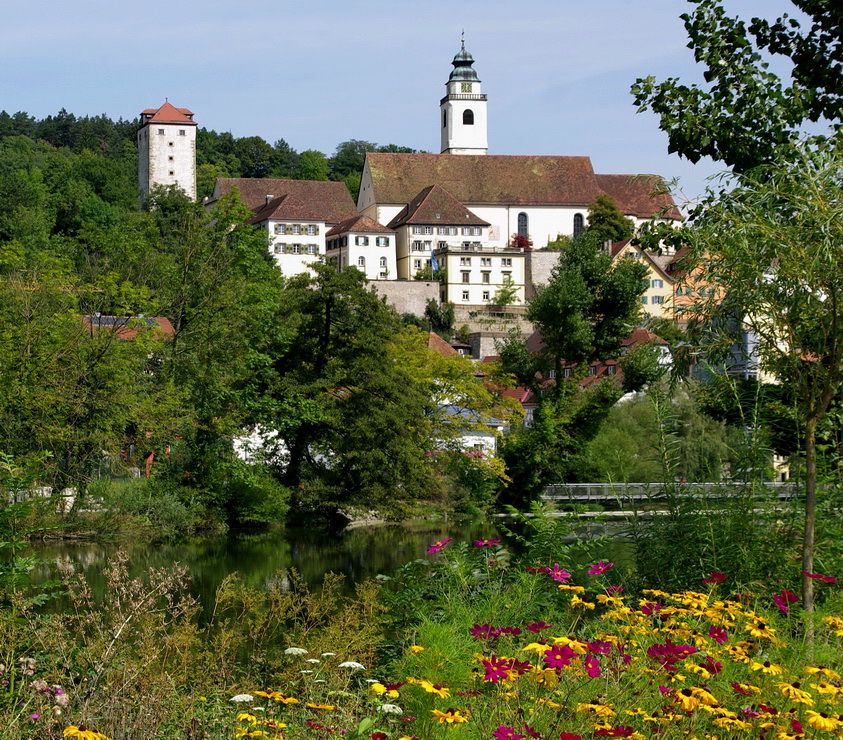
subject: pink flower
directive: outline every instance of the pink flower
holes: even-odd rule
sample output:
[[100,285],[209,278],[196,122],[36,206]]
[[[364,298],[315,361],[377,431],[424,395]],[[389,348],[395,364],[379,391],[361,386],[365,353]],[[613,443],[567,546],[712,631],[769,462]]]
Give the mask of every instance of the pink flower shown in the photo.
[[791,591],[784,589],[780,593],[774,594],[772,598],[775,604],[783,614],[788,614],[791,608],[790,604],[798,602],[799,598]]
[[558,563],[554,563],[553,569],[550,572],[552,576],[553,580],[563,582],[571,577],[571,574],[565,570],[560,568]]
[[606,590],[606,593],[611,596],[611,595],[620,594],[624,592],[624,587],[620,585],[609,586]]
[[520,740],[526,736],[517,732],[514,728],[506,726],[499,726],[493,733],[494,740]]
[[446,539],[439,541],[434,542],[427,550],[427,554],[439,553],[444,547],[444,546],[452,540],[452,538],[446,538]]
[[475,624],[469,631],[472,636],[478,639],[498,639],[502,633],[499,628],[495,628],[491,625],[487,623],[481,624]]
[[578,734],[566,732],[561,732],[559,736],[561,740],[582,740],[582,736]]
[[719,571],[714,571],[706,578],[702,579],[702,582],[708,584],[718,584],[726,580],[727,576],[723,573]]
[[539,621],[535,622],[532,622],[526,625],[526,629],[531,632],[538,634],[543,630],[550,629],[552,628],[552,625],[547,623],[543,621]]
[[594,734],[598,736],[623,737],[627,737],[635,733],[634,728],[627,726],[616,726],[609,729],[598,730]]
[[543,659],[548,668],[558,669],[570,665],[571,661],[577,654],[573,649],[568,646],[560,646],[556,645],[544,652]]
[[522,726],[525,733],[533,738],[541,738],[541,733],[540,733],[528,724],[524,723]]
[[525,566],[525,571],[533,573],[551,573],[551,568],[544,566],[539,567],[529,566]]
[[600,662],[598,657],[590,654],[587,657],[584,664],[586,672],[589,677],[594,678],[601,676]]
[[832,584],[836,584],[837,580],[835,577],[822,575],[817,573],[811,573],[805,570],[805,575],[809,578],[817,580],[821,580],[823,583]]
[[725,644],[728,640],[728,633],[725,628],[713,625],[709,628],[709,636],[719,645]]
[[651,616],[661,611],[663,607],[662,603],[654,602],[646,602],[641,605],[641,613],[646,616]]
[[485,538],[478,540],[474,540],[474,544],[475,548],[492,547],[499,545],[501,541],[500,539],[489,539]]
[[588,574],[593,575],[599,575],[607,572],[610,568],[614,566],[614,563],[610,562],[601,561],[591,566],[588,571]]

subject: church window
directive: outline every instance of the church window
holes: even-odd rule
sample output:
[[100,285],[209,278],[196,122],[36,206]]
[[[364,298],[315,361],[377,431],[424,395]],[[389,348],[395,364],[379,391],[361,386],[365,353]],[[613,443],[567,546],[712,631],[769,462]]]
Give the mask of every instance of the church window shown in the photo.
[[447,111],[443,111],[443,128],[446,128],[447,126]]
[[517,221],[517,232],[519,236],[527,237],[529,232],[528,225],[528,217],[526,213],[522,212],[518,214]]
[[386,267],[387,265],[387,258],[385,257],[381,257],[379,263],[381,268],[382,267]]
[[574,215],[573,222],[573,234],[574,238],[578,237],[583,232],[584,228],[584,219],[582,214],[578,213]]
[[358,267],[363,268],[365,268],[365,258],[361,256],[361,257],[358,258]]
[[474,112],[470,109],[468,109],[463,112],[463,125],[474,125]]

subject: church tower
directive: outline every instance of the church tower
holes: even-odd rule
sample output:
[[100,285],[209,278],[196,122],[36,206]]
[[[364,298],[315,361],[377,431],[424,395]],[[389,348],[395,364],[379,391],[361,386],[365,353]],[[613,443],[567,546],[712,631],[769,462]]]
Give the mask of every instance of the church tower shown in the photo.
[[480,81],[472,65],[474,61],[470,53],[466,51],[463,40],[461,48],[452,61],[454,68],[446,85],[446,94],[440,102],[441,120],[441,154],[480,154],[484,155],[488,153],[486,95],[482,94]]
[[196,200],[196,136],[197,124],[193,120],[193,113],[185,108],[177,108],[166,101],[159,109],[145,109],[140,115],[141,125],[137,135],[138,151],[138,175],[141,198],[146,199],[153,187],[174,185],[182,189],[191,200]]

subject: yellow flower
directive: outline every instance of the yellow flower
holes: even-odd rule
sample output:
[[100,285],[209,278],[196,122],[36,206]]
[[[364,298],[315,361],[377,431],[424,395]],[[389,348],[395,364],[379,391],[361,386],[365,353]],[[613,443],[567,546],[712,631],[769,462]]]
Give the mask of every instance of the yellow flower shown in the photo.
[[370,685],[371,690],[380,695],[385,695],[390,698],[399,698],[399,692],[394,689],[387,689],[383,684],[379,683],[374,683]]
[[716,698],[707,690],[699,687],[692,687],[690,689],[696,698],[698,698],[701,703],[708,706],[717,706],[718,702]]
[[698,708],[701,702],[700,699],[695,696],[690,688],[685,688],[675,692],[674,696],[684,711],[690,711],[692,712]]
[[257,719],[256,715],[246,712],[242,712],[236,715],[236,721],[241,722],[246,722],[253,725],[257,724]]
[[[636,731],[628,735],[624,737],[631,738],[634,740],[644,740],[644,736],[640,733]],[[599,724],[595,726],[595,730],[599,731],[602,730],[613,730],[612,725],[608,724]]]
[[829,625],[833,629],[835,630],[834,634],[837,636],[843,636],[843,619],[834,616],[831,616],[823,618],[823,622]]
[[748,633],[754,637],[769,639],[775,639],[775,630],[770,627],[767,623],[761,620],[756,620],[758,621],[749,623],[745,628]]
[[799,682],[788,683],[786,682],[780,682],[775,685],[784,696],[794,702],[809,705],[813,705],[814,702],[810,694],[802,689]]
[[552,637],[554,644],[569,647],[578,654],[582,655],[588,652],[587,644],[581,642],[567,637]]
[[550,644],[545,644],[533,642],[522,648],[522,651],[532,651],[538,654],[542,654],[551,648]]
[[427,680],[423,680],[418,684],[428,693],[432,693],[442,698],[447,699],[450,695],[450,689],[439,684],[433,684]]
[[835,671],[824,666],[812,667],[814,666],[805,666],[805,673],[812,675],[821,674],[832,679],[840,679],[841,675]]
[[299,703],[299,700],[292,697],[286,697],[283,693],[275,691],[263,691],[259,690],[254,692],[255,695],[270,698],[280,703],[287,705],[295,704]]
[[761,671],[766,674],[771,675],[779,675],[783,672],[781,667],[766,661],[762,663],[753,660],[750,664],[751,671]]
[[806,710],[807,723],[814,729],[825,731],[833,731],[838,729],[841,724],[838,720],[830,716],[824,712],[816,712],[812,710]]
[[824,682],[821,682],[817,684],[812,683],[810,684],[811,688],[815,689],[819,693],[825,695],[829,695],[834,696],[840,693],[840,689],[833,684],[828,683]]
[[450,724],[459,723],[464,723],[468,721],[468,713],[463,714],[458,710],[450,708],[444,712],[435,709],[430,711],[438,721],[440,723],[446,723]]
[[63,736],[66,737],[78,738],[80,740],[109,740],[104,734],[89,730],[83,725],[78,726],[69,726],[63,730]]
[[711,722],[716,726],[724,728],[745,729],[751,728],[751,724],[742,720],[725,717],[720,717]]
[[235,738],[246,737],[260,737],[267,736],[265,732],[261,730],[250,730],[246,728],[237,728],[234,734]]
[[584,593],[585,588],[581,586],[564,584],[561,584],[558,586],[559,590],[567,591],[571,591],[577,593]]
[[333,705],[318,703],[310,702],[306,702],[305,706],[312,709],[331,711],[335,710],[335,706]]
[[605,717],[612,716],[616,714],[611,706],[597,703],[581,703],[576,705],[575,711],[580,712],[588,712],[600,717]]
[[416,654],[421,652],[425,650],[426,649],[422,646],[418,645],[413,645],[408,648],[410,652]]
[[591,602],[583,601],[579,596],[575,594],[572,598],[570,604],[575,607],[581,606],[589,610],[595,610],[595,604]]
[[598,594],[596,598],[598,602],[604,605],[610,604],[616,606],[623,606],[623,597],[614,596],[610,596],[606,594]]

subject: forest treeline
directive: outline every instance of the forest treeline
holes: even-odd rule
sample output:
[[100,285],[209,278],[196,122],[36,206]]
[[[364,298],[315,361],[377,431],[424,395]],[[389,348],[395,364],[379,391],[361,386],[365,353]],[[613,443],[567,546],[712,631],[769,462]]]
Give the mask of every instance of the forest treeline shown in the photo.
[[[312,149],[297,152],[282,138],[271,144],[259,136],[234,137],[231,133],[199,128],[197,132],[197,191],[200,198],[211,195],[216,177],[267,177],[309,180],[332,180],[345,182],[356,199],[366,151],[413,153],[415,149],[392,144],[382,145],[356,139],[339,143],[331,156]],[[10,113],[0,110],[0,140],[21,135],[77,154],[85,150],[100,151],[110,158],[136,160],[136,136],[140,119],[112,119],[105,115],[78,117],[62,108],[57,114],[38,119],[23,112]]]

